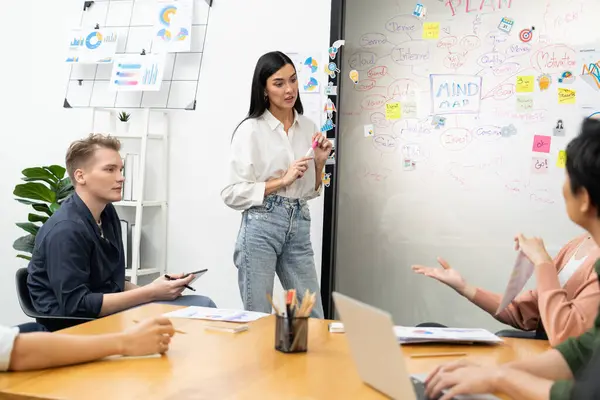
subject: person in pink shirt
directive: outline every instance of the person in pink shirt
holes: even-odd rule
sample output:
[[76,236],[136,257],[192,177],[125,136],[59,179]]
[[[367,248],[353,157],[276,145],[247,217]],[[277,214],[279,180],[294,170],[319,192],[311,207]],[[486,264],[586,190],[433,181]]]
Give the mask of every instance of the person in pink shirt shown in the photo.
[[532,332],[529,337],[547,338],[552,346],[564,342],[567,338],[580,335],[592,327],[600,304],[600,287],[593,263],[600,257],[600,249],[587,233],[573,239],[563,247],[553,261],[554,268],[539,269],[544,273],[536,275],[537,288],[523,293],[516,297],[506,309],[497,315],[495,313],[501,301],[502,295],[469,285],[457,270],[452,268],[445,259],[437,258],[442,268],[435,268],[419,265],[412,265],[413,272],[433,278],[451,287],[470,301],[502,322],[520,330]]

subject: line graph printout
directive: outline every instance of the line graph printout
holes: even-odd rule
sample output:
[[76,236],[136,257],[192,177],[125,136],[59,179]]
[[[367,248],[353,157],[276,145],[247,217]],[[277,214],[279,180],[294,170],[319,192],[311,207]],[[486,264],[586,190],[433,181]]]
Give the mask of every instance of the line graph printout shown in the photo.
[[[116,53],[111,54],[114,59],[123,55],[136,56],[143,54],[147,57],[159,52],[164,53],[164,61],[160,64],[156,64],[154,68],[162,66],[155,74],[148,74],[147,79],[152,78],[153,84],[149,80],[142,86],[143,74],[137,84],[133,84],[129,76],[122,76],[123,85],[115,85],[113,61],[97,64],[81,63],[83,54],[79,55],[79,62],[69,62],[70,71],[63,106],[67,108],[84,108],[95,107],[118,108],[141,108],[195,110],[196,98],[199,91],[199,81],[204,53],[205,37],[209,19],[210,9],[205,0],[183,0],[160,2],[156,0],[95,0],[91,6],[81,12],[80,20],[72,22],[84,32],[100,31],[104,41],[111,36],[110,31],[116,36]],[[163,36],[158,38],[158,26],[160,7],[176,2],[178,9],[176,13],[169,11],[163,14]],[[165,37],[170,37],[172,44],[165,46]],[[77,56],[65,53],[65,59]],[[119,71],[126,74],[133,71]],[[191,14],[191,24],[187,23]],[[91,45],[97,40],[92,38]]]

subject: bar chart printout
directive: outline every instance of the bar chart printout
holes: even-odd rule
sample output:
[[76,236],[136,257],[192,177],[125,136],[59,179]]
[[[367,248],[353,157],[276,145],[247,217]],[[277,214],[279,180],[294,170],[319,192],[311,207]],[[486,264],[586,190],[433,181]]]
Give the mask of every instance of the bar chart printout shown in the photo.
[[141,55],[123,54],[116,57],[114,62],[110,84],[110,89],[114,91],[159,91],[161,87],[164,70],[164,55]]

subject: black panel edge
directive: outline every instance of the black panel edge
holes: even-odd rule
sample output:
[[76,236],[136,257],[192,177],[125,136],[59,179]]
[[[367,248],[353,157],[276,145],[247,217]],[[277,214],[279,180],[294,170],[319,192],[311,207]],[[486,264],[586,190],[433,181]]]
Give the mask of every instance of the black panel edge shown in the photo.
[[[339,118],[338,113],[334,113],[334,121],[335,128],[327,133],[327,137],[335,140],[335,164],[326,166],[326,173],[331,173],[331,182],[330,187],[324,189],[324,201],[322,247],[321,282],[321,294],[325,318],[331,319],[334,315],[332,293],[335,289],[336,257],[336,239],[337,219],[336,208],[338,195],[337,170],[336,166],[339,162]],[[344,39],[345,5],[345,0],[331,0],[330,46],[337,40]],[[340,99],[341,93],[340,82],[343,72],[328,80],[337,86],[337,96],[329,96],[336,106],[336,110],[340,111]],[[340,46],[335,61],[341,71],[341,65],[344,46]]]

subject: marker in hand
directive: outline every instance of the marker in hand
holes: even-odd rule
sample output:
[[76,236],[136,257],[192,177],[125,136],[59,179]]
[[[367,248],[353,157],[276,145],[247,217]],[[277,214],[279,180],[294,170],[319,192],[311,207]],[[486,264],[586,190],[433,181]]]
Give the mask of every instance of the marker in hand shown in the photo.
[[318,140],[315,140],[312,144],[312,146],[307,152],[305,156],[306,157],[314,157],[314,150],[318,145]]

